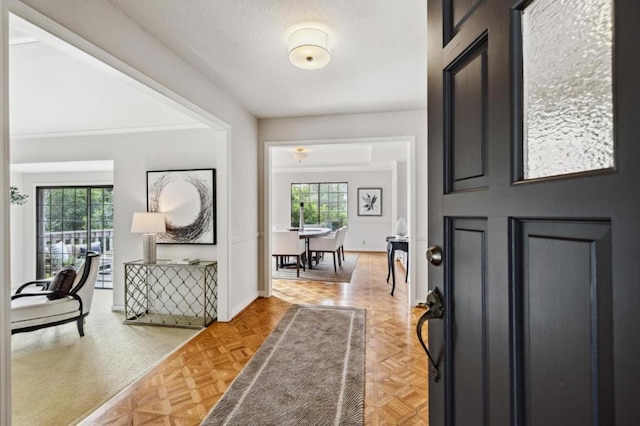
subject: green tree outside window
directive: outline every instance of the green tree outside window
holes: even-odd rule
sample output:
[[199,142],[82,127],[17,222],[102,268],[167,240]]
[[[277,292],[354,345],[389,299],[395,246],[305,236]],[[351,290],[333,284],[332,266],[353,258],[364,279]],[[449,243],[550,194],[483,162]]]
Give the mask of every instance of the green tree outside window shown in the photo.
[[304,203],[304,222],[308,224],[319,224],[334,229],[347,225],[348,221],[348,184],[344,182],[337,183],[295,183],[291,184],[291,226],[296,227],[299,223],[299,206],[300,202]]

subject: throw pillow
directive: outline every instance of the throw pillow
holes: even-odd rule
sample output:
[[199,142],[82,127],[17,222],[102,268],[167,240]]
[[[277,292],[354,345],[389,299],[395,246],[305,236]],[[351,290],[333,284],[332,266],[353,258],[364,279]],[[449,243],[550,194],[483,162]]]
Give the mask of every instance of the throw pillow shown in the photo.
[[[68,266],[63,268],[58,272],[50,283],[48,287],[48,291],[67,293],[69,292],[72,286],[76,276],[76,271],[74,266]],[[59,294],[47,294],[48,299],[53,300],[63,297]]]

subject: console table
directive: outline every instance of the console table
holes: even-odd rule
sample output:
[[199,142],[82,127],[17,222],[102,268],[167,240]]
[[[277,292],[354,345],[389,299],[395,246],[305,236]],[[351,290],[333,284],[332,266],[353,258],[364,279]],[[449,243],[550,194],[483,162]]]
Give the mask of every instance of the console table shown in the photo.
[[398,250],[406,252],[407,255],[405,281],[406,283],[408,279],[409,261],[409,242],[407,238],[396,238],[398,237],[386,237],[387,245],[387,251],[388,269],[387,284],[389,281],[389,277],[392,276],[392,286],[391,295],[393,295],[395,288],[395,269],[394,265],[395,255],[395,251]]
[[203,328],[217,320],[217,261],[202,261],[191,265],[171,263],[167,260],[159,260],[153,264],[145,263],[140,260],[125,263],[125,318],[124,323],[183,327],[190,328]]

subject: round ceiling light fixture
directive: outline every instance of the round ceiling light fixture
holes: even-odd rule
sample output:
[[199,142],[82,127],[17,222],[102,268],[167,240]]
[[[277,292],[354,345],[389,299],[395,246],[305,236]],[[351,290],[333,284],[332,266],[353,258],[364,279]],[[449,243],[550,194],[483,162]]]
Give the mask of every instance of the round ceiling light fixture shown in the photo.
[[323,67],[328,64],[330,60],[329,37],[325,32],[315,28],[303,28],[293,32],[289,37],[289,58],[292,64],[300,68],[307,69],[318,69]]
[[293,153],[293,157],[300,163],[305,159],[307,158],[308,152],[308,151],[301,147],[297,147]]

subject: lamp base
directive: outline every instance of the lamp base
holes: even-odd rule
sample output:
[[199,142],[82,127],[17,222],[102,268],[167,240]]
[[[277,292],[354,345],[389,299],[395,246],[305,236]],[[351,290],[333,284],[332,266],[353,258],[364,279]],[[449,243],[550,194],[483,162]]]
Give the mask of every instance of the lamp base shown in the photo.
[[156,242],[156,234],[143,234],[143,263],[155,264],[157,260],[156,255],[157,255]]

